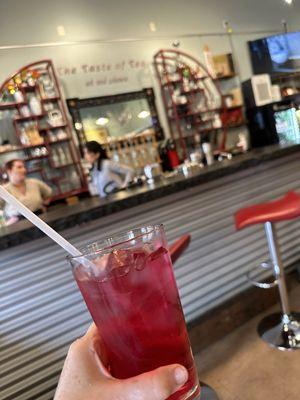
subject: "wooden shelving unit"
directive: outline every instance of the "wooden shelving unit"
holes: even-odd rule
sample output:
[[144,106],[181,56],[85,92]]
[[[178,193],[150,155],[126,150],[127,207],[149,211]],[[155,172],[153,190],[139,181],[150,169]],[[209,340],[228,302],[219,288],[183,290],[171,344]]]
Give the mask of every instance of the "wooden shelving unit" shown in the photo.
[[79,155],[72,137],[71,125],[68,120],[65,106],[54,67],[50,60],[43,60],[24,67],[8,78],[0,87],[0,112],[9,111],[11,116],[11,121],[15,130],[15,137],[10,139],[12,144],[8,143],[0,153],[0,173],[3,172],[3,165],[11,154],[16,153],[18,158],[24,159],[30,177],[40,178],[51,186],[53,190],[53,196],[52,200],[63,199],[72,195],[87,191],[87,183],[79,159]]
[[[223,152],[227,150],[226,145],[227,136],[229,129],[236,128],[244,124],[244,118],[242,110],[243,105],[235,105],[231,107],[227,107],[225,103],[225,96],[222,92],[220,85],[221,81],[227,81],[237,77],[235,73],[229,74],[216,78],[210,75],[209,73],[199,60],[188,54],[178,50],[173,49],[159,50],[154,57],[154,65],[161,90],[162,98],[168,120],[171,136],[181,151],[181,158],[186,158],[189,139],[200,135],[201,139],[207,141],[214,142],[216,152]],[[229,117],[234,114],[240,116],[234,120]],[[213,140],[210,135],[215,135]]]

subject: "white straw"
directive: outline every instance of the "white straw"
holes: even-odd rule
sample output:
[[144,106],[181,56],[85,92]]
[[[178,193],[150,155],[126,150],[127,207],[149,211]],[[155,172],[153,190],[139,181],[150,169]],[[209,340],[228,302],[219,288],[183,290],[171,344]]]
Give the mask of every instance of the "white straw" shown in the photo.
[[36,226],[72,256],[80,256],[83,254],[53,229],[41,219],[37,216],[30,210],[20,202],[12,195],[2,186],[0,184],[0,196],[8,203],[14,206],[20,214],[21,214]]

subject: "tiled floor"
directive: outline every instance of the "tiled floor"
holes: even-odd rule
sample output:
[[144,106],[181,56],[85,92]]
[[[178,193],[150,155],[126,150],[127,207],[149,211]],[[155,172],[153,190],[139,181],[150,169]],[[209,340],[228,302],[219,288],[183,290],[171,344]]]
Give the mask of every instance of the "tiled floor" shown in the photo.
[[[256,332],[257,324],[264,314],[268,314],[274,310],[278,310],[278,306],[273,309],[253,319],[229,335],[224,339],[217,342],[195,356],[198,368],[200,379],[214,388],[218,394],[220,400],[300,400],[300,350],[291,352],[284,352],[271,348],[260,339]],[[300,285],[290,293],[293,311],[300,311]]]

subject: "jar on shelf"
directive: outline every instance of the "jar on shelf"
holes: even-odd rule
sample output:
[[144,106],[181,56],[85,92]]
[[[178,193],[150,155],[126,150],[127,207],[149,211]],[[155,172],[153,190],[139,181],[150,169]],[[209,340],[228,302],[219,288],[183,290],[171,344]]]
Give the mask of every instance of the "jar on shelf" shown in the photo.
[[29,101],[29,106],[32,113],[32,114],[37,115],[41,115],[42,113],[42,109],[41,104],[37,97],[32,95]]
[[24,97],[22,92],[20,90],[16,90],[13,95],[14,99],[15,102],[18,103],[22,103],[24,101]]

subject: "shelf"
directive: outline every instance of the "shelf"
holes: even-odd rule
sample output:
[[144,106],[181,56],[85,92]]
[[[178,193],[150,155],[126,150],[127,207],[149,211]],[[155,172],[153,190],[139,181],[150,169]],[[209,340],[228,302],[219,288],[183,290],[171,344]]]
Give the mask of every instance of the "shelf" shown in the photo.
[[42,168],[38,167],[40,168],[34,168],[30,170],[27,171],[27,174],[29,174],[37,172],[41,172],[42,170]]
[[27,117],[18,117],[14,118],[14,121],[18,122],[27,121],[29,120],[42,118],[46,116],[48,114],[42,114],[38,115],[31,115]]
[[63,125],[55,126],[55,127],[48,125],[50,126],[44,127],[39,127],[39,131],[47,131],[57,129],[63,128],[67,127],[67,124],[65,124]]
[[[232,124],[227,126],[223,126],[218,128],[208,128],[202,129],[200,128],[199,132],[192,133],[187,135],[183,136],[183,139],[187,139],[188,138],[193,137],[197,134],[206,133],[212,132],[220,130],[231,129],[238,128],[246,125],[246,121],[244,121],[237,124]],[[175,138],[175,140],[180,140],[179,136],[178,138]]]
[[213,79],[216,80],[227,80],[238,77],[238,75],[234,73],[234,74],[227,75],[223,76],[218,76],[215,78]]
[[10,108],[14,108],[20,106],[28,104],[24,102],[19,102],[17,103],[0,103],[0,110],[3,109]]
[[[175,84],[182,83],[184,79],[184,78],[181,79],[171,80],[168,82],[163,83],[162,86],[165,87],[171,84]],[[205,77],[201,77],[190,79],[189,80],[193,81],[193,82],[205,80],[206,79],[211,77],[208,76],[203,76]],[[214,80],[216,79],[212,78],[210,78]]]
[[3,152],[0,152],[0,156],[4,154],[18,151],[23,151],[27,149],[38,147],[45,146],[45,143],[40,143],[42,144],[29,145],[25,145],[21,147],[22,146],[13,149],[7,150]]
[[46,102],[57,101],[62,99],[58,96],[54,96],[56,97],[41,98],[41,101]]
[[191,89],[188,91],[183,91],[182,90],[181,95],[191,95],[196,93],[200,93],[204,91],[204,89],[198,88],[194,88],[196,89]]
[[11,149],[1,152],[0,151],[0,156],[8,153],[20,151],[23,151],[23,148],[19,148],[20,147],[12,149]]
[[26,91],[35,91],[38,86],[37,85],[36,83],[34,86],[31,86],[26,84],[22,84],[21,83],[20,88]]
[[[229,74],[231,75],[222,76],[214,78],[207,76],[195,78],[189,79],[190,80],[194,82],[197,81],[201,81],[209,78],[213,80],[214,81],[228,80],[234,78],[235,78],[239,75],[235,74]],[[175,84],[182,83],[184,78],[181,79],[171,80],[168,82],[163,83],[162,86],[166,87],[167,86],[171,84]]]
[[223,125],[221,127],[217,128],[210,128],[202,130],[203,131],[208,131],[206,132],[220,130],[231,129],[238,128],[246,125],[246,121],[241,121],[241,122],[233,124]]
[[[218,112],[220,113],[232,110],[239,109],[245,107],[242,105],[236,105],[238,106],[226,107],[218,108],[203,110],[205,111],[201,111],[190,113],[185,114],[183,115],[178,115],[178,119],[187,118],[191,116],[199,116],[202,114],[206,114],[212,112]],[[173,120],[174,119],[176,119],[176,117],[172,116],[168,117]],[[171,111],[173,109],[171,105],[170,108]],[[179,106],[180,105],[176,106],[179,107]]]
[[45,146],[45,142],[43,142],[39,144],[26,145],[22,145],[22,147],[20,147],[20,150],[24,150],[32,148]]
[[[23,67],[8,79],[7,82],[29,70],[33,70],[41,74],[47,74],[53,86],[53,90],[46,92],[40,90],[42,89],[36,75],[32,74],[32,80],[22,82],[20,86],[20,90],[23,96],[14,96],[9,94],[3,86],[1,92],[0,110],[9,110],[11,113],[11,119],[18,138],[20,127],[27,122],[33,123],[37,128],[41,136],[41,140],[38,144],[22,145],[20,139],[15,147],[0,153],[3,161],[6,153],[15,153],[27,163],[28,167],[33,166],[27,173],[32,174],[39,171],[43,175],[42,164],[47,163],[54,175],[60,175],[65,172],[63,175],[68,175],[68,168],[73,166],[76,170],[76,174],[80,177],[85,187],[85,178],[82,174],[80,166],[72,150],[69,159],[65,159],[66,164],[54,168],[51,162],[51,149],[54,150],[55,146],[62,142],[66,142],[64,146],[74,146],[71,129],[63,102],[64,100],[61,96],[56,74],[51,60],[42,60]],[[21,107],[26,105],[29,109],[28,113],[30,113],[29,100],[32,95],[36,95],[41,104],[40,115],[33,114],[25,117]],[[56,126],[51,126],[51,121],[48,121],[46,106],[51,104],[56,106],[61,113],[62,117]],[[73,194],[79,193],[83,190],[61,191],[58,180],[54,184],[57,196],[53,196],[53,199],[62,199]],[[43,150],[48,149],[48,153],[40,151],[28,151],[35,148]],[[60,137],[60,129],[68,136],[64,137],[63,132]],[[21,102],[16,102],[17,98]],[[34,160],[44,160],[39,162]],[[32,83],[32,86],[27,83]]]
[[72,166],[75,166],[79,163],[74,162],[72,163],[70,163],[62,165],[55,166],[52,168],[59,169],[64,168]]
[[63,142],[68,141],[72,138],[68,137],[67,138],[55,140],[56,141],[50,141],[46,143],[48,144],[54,144]]
[[45,158],[49,158],[49,154],[45,155],[39,156],[36,156],[28,157],[23,160],[25,161],[29,161],[41,159]]
[[49,128],[45,129],[42,130],[49,130],[58,129],[62,128],[67,127],[67,124],[61,124],[63,125],[51,126]]
[[[206,114],[212,112],[217,112],[222,113],[220,112],[226,111],[226,108],[216,108],[214,109],[208,109],[204,111],[192,112],[180,115],[178,115],[178,118],[180,119],[189,118],[187,117],[201,116],[201,114]],[[169,116],[169,119],[174,120],[176,120],[177,117],[173,116]],[[203,123],[205,122],[207,121],[203,121]]]

